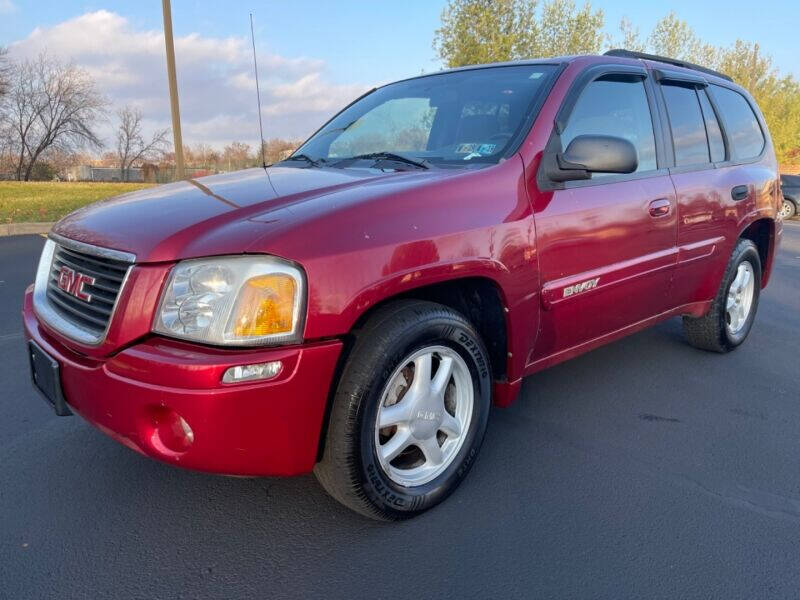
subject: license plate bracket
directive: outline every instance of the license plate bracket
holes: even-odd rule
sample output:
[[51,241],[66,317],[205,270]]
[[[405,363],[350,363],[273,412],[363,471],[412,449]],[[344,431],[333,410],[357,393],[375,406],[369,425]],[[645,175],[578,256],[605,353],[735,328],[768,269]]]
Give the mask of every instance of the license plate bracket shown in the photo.
[[73,415],[64,398],[62,389],[59,364],[37,344],[31,340],[28,344],[28,353],[32,385],[52,407],[57,415],[62,416]]

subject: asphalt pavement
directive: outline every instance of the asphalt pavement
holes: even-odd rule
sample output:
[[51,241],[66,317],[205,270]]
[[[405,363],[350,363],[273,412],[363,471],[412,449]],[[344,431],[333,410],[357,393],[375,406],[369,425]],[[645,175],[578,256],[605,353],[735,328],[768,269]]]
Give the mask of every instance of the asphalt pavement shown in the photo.
[[493,410],[483,449],[469,477],[446,503],[416,519],[398,524],[374,523],[348,511],[326,496],[311,475],[289,479],[226,478],[185,471],[149,460],[114,442],[77,417],[57,418],[29,385],[19,314],[22,293],[32,278],[44,238],[37,236],[0,237],[0,598],[12,600],[59,598],[614,598],[798,598],[800,583],[800,223],[788,223],[771,284],[763,293],[752,335],[739,350],[724,356],[694,350],[684,342],[677,318],[529,378],[515,406]]

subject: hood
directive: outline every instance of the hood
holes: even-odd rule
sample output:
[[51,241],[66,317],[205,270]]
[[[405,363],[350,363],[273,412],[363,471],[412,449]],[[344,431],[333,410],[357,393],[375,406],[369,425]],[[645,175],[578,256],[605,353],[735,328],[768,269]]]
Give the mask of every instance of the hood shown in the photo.
[[243,253],[257,240],[279,225],[283,227],[294,217],[293,207],[335,192],[341,193],[385,180],[406,185],[390,186],[396,189],[443,177],[452,172],[442,170],[389,172],[365,169],[270,167],[267,174],[262,167],[159,186],[123,195],[82,208],[59,221],[53,228],[53,232],[68,238],[99,246],[134,253],[138,262],[161,262],[193,257]]

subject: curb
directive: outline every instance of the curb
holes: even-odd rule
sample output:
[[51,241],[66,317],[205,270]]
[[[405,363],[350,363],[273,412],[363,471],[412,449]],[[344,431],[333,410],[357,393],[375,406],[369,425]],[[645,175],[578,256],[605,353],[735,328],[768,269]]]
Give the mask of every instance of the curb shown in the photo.
[[37,234],[45,234],[49,232],[54,223],[52,222],[36,222],[32,223],[14,223],[0,224],[0,237],[16,235]]

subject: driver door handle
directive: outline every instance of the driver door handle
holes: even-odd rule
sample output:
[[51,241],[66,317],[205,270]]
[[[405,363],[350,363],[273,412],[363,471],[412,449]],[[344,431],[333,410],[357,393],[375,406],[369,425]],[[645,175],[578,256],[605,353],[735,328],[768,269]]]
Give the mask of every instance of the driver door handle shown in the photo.
[[671,208],[671,203],[669,199],[665,198],[654,200],[649,203],[649,213],[651,217],[657,218],[666,216],[670,214]]

